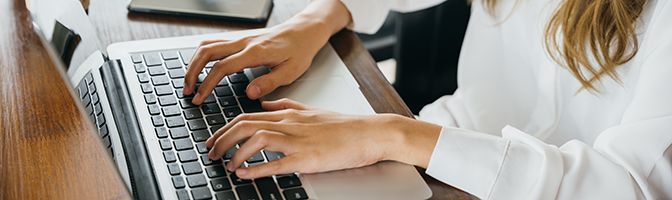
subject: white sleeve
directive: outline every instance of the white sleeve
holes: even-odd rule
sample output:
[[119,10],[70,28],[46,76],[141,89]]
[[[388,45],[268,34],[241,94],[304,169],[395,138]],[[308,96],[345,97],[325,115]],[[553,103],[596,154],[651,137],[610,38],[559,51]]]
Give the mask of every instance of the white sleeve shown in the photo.
[[376,32],[383,24],[387,16],[388,12],[392,10],[402,12],[407,12],[425,9],[439,4],[445,0],[341,0],[348,9],[352,17],[353,22],[350,24],[349,28],[355,31],[363,33],[372,34]]
[[429,175],[472,194],[482,199],[672,199],[672,88],[672,67],[670,67],[672,51],[672,38],[667,37],[672,30],[668,25],[660,35],[665,35],[658,40],[654,40],[656,44],[667,44],[657,47],[655,52],[643,51],[639,52],[647,54],[646,60],[640,63],[641,69],[632,101],[625,111],[620,123],[601,132],[592,145],[575,140],[570,141],[559,147],[547,144],[538,139],[512,127],[507,127],[502,130],[502,137],[451,127],[444,127],[431,157],[427,171]]

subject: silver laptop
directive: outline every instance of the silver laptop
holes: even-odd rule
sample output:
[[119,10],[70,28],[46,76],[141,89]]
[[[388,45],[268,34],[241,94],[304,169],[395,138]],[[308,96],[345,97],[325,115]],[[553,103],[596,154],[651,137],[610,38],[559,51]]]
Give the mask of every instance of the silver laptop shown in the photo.
[[[427,199],[432,193],[414,167],[396,162],[382,162],[368,167],[317,174],[284,174],[252,180],[244,180],[225,170],[223,165],[237,149],[233,147],[222,160],[208,160],[204,141],[216,130],[241,113],[262,111],[258,102],[245,98],[246,83],[269,70],[264,67],[251,68],[228,76],[222,81],[202,106],[196,106],[190,103],[190,97],[182,95],[181,91],[185,69],[199,42],[206,39],[233,39],[266,31],[262,29],[237,32],[127,42],[112,44],[106,50],[102,49],[95,31],[77,0],[33,0],[27,2],[36,29],[54,60],[60,60],[75,93],[81,100],[81,104],[95,126],[104,146],[108,150],[128,188],[137,199],[363,199]],[[352,114],[370,115],[374,112],[360,91],[357,83],[333,49],[328,44],[320,51],[309,70],[292,85],[281,88],[264,98],[268,100],[287,97],[315,107]],[[244,165],[252,165],[282,158],[282,153],[263,150],[246,161]],[[210,65],[201,73],[201,78],[209,73]]]

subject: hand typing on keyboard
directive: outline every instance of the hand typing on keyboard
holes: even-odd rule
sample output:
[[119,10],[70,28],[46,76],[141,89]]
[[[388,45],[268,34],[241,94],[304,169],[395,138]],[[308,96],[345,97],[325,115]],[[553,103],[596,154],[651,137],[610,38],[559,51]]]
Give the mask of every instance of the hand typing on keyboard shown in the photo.
[[[325,45],[331,35],[345,27],[350,22],[349,15],[343,15],[339,18],[323,16],[335,13],[348,13],[345,7],[336,1],[322,1],[311,4],[302,12],[286,22],[272,28],[266,33],[234,40],[219,40],[203,41],[191,60],[185,78],[183,94],[188,95],[197,92],[193,99],[193,104],[200,105],[212,91],[220,80],[227,75],[240,71],[248,67],[266,66],[271,68],[271,72],[252,81],[246,89],[246,93],[250,99],[255,100],[269,93],[278,87],[290,84],[305,72],[310,65],[317,52]],[[199,78],[199,74],[207,63],[213,61],[218,61],[214,66],[196,92],[196,85]],[[336,9],[340,12],[328,12],[323,8]],[[338,4],[336,5],[324,5],[326,4]],[[328,22],[321,20],[328,19]]]
[[[228,150],[241,141],[240,146],[226,166],[228,170],[235,171],[239,178],[248,179],[295,172],[304,173],[313,173],[360,167],[373,164],[383,160],[394,160],[423,167],[427,166],[432,151],[439,135],[441,127],[396,115],[382,114],[371,116],[360,116],[346,115],[309,108],[299,103],[286,99],[262,103],[262,107],[270,112],[242,114],[216,132],[213,136],[208,139],[206,144],[210,151],[208,155],[211,159],[215,160],[228,155]],[[241,164],[262,150],[284,153],[285,157],[262,164],[241,168]]]

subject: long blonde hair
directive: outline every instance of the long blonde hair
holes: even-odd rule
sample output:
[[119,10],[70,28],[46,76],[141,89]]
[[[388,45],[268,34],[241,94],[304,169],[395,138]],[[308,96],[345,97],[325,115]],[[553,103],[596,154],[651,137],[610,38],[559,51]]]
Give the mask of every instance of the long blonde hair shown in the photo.
[[[583,89],[598,92],[595,83],[600,81],[605,75],[620,82],[619,76],[616,71],[617,67],[631,60],[637,54],[639,45],[636,30],[636,22],[645,6],[646,0],[564,0],[555,12],[546,27],[545,34],[546,49],[556,62],[566,67],[581,84]],[[483,0],[486,7],[493,13],[497,0]]]

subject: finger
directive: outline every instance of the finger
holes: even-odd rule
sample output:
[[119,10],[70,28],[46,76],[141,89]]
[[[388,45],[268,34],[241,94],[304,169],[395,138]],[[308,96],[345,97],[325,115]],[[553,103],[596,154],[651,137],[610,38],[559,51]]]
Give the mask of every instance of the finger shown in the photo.
[[209,44],[221,42],[226,42],[231,40],[214,39],[212,40],[206,40],[200,41],[202,42],[198,45],[201,46],[207,45]]
[[260,130],[250,137],[236,152],[233,156],[230,161],[226,166],[229,171],[233,171],[245,161],[256,154],[260,153],[261,149],[265,149],[273,151],[285,152],[286,148],[292,146],[289,143],[287,136],[283,135],[282,133],[264,130]]
[[276,122],[290,118],[296,115],[295,110],[291,110],[286,110],[277,111],[269,112],[247,113],[239,115],[223,127],[216,131],[206,142],[206,146],[210,148],[219,137],[230,129],[235,125],[240,122],[245,121],[259,121]]
[[303,104],[293,100],[285,98],[273,101],[266,101],[262,102],[262,107],[264,110],[271,111],[283,110],[290,109],[303,110],[310,109],[309,107]]
[[[266,130],[286,133],[291,132],[298,130],[298,127],[292,124],[287,124],[271,122],[261,121],[244,121],[234,125],[234,126],[224,133],[220,134],[212,146],[208,156],[213,160],[219,159],[225,152],[227,150],[240,141],[251,136],[251,135],[260,130]],[[217,131],[220,132],[221,130]]]
[[195,85],[197,81],[198,76],[201,72],[207,63],[213,60],[221,59],[227,57],[232,54],[239,52],[245,47],[245,42],[241,40],[237,40],[235,41],[217,42],[204,45],[200,46],[192,58],[185,75],[185,85],[183,91],[184,95],[189,95],[193,93]]
[[287,174],[297,172],[300,168],[303,163],[303,158],[299,156],[294,155],[290,155],[280,159],[268,162],[268,163],[252,166],[245,168],[239,168],[236,170],[236,174],[239,178],[246,179],[251,179],[268,176],[280,174]]
[[212,91],[226,75],[228,75],[226,68],[233,68],[238,69],[238,71],[242,70],[247,64],[246,56],[242,55],[242,53],[238,53],[221,60],[215,64],[210,72],[203,81],[199,87],[197,92],[191,102],[196,105],[201,105],[204,100],[212,93]]
[[302,73],[292,68],[292,63],[284,63],[272,68],[271,72],[255,79],[249,84],[246,90],[247,96],[251,99],[257,99],[273,91],[277,88],[281,86],[287,85],[291,83],[299,77]]

